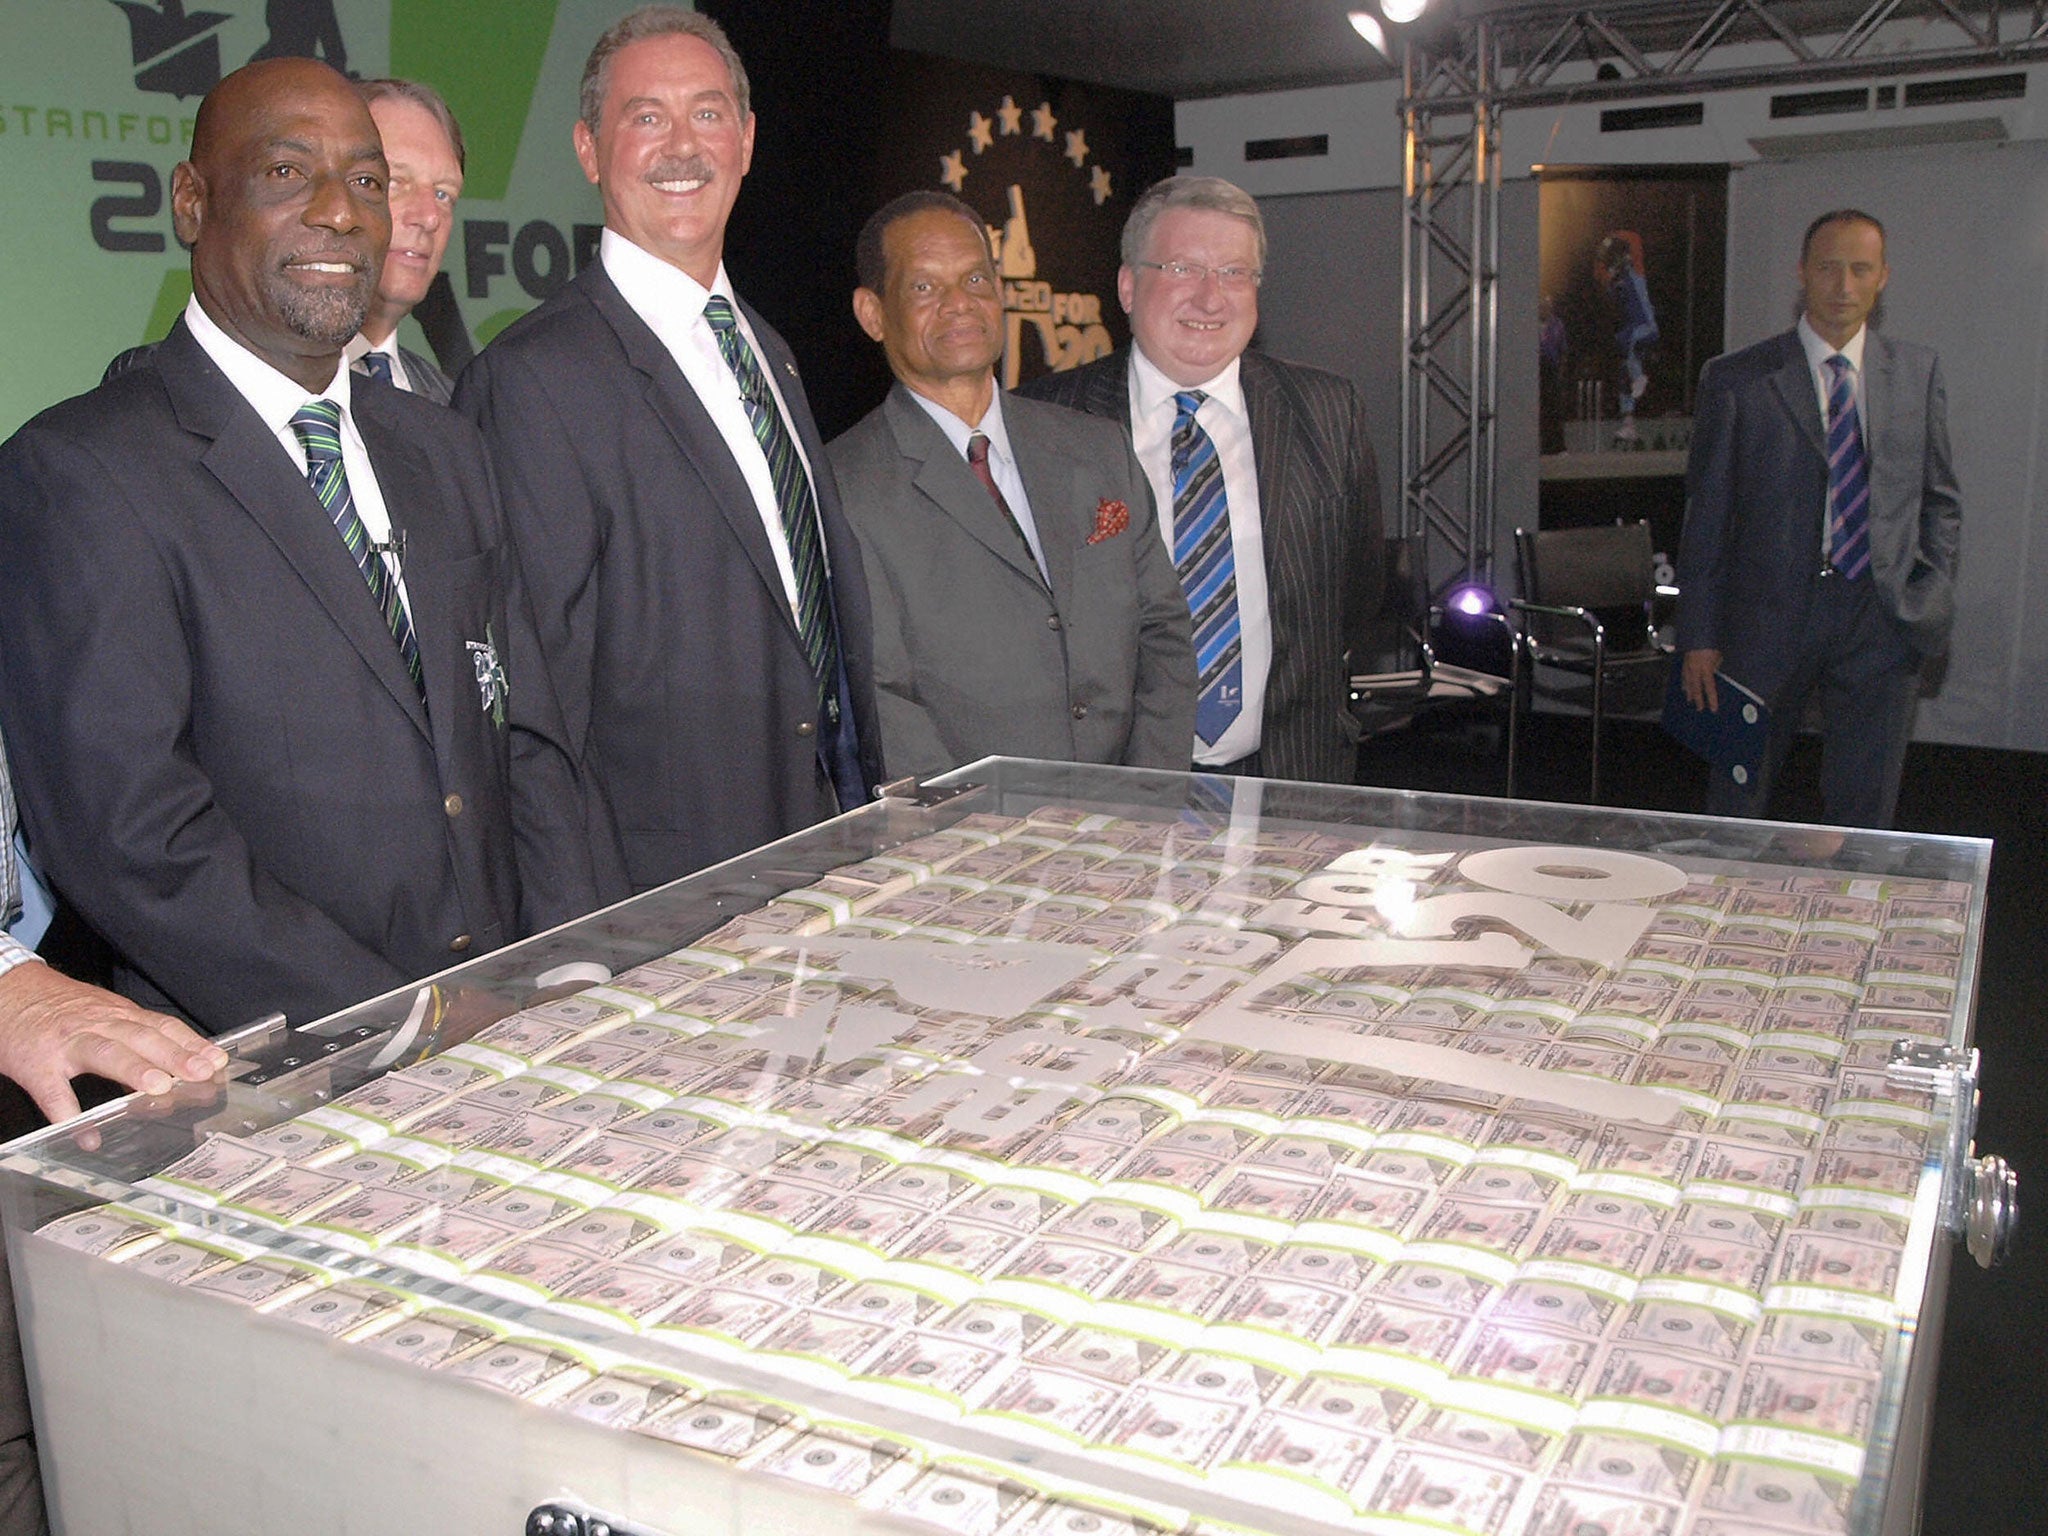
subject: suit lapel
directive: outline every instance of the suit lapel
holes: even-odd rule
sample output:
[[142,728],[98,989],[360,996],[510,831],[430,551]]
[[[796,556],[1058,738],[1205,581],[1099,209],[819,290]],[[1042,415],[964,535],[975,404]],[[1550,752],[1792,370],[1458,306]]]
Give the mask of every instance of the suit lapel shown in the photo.
[[1091,531],[1094,507],[1083,507],[1076,466],[1063,441],[1041,429],[1041,419],[1027,401],[1019,403],[1014,396],[1005,396],[1005,423],[1019,467],[1046,564],[1048,586],[1056,601],[1064,601],[1072,589],[1077,552]]
[[[392,635],[332,521],[287,452],[179,322],[154,358],[182,426],[211,442],[201,461],[278,549],[334,623],[422,732],[428,730],[424,710]],[[377,463],[379,486],[394,510],[404,504],[385,481],[382,461]],[[401,486],[411,485],[401,472]]]
[[1784,355],[1778,368],[1771,376],[1771,383],[1793,420],[1823,463],[1827,461],[1826,439],[1811,367],[1796,330],[1785,334],[1783,341]]
[[[366,390],[356,406],[357,426],[370,455],[393,528],[404,530],[406,536],[401,561],[409,612],[420,651],[424,680],[431,698],[440,698],[447,685],[438,681],[446,671],[435,663],[454,650],[467,677],[467,658],[460,653],[463,640],[484,638],[451,634],[449,628],[456,606],[441,584],[447,561],[444,540],[451,519],[439,504],[436,478],[425,455],[390,412],[396,399]],[[385,679],[423,729],[430,728],[426,713],[401,661],[396,673],[402,688]]]
[[1128,379],[1129,353],[1127,348],[1118,350],[1105,359],[1100,368],[1088,370],[1080,407],[1091,414],[1107,416],[1119,421],[1128,432],[1131,426],[1129,383]]
[[1896,397],[1893,351],[1887,342],[1873,331],[1866,331],[1864,369],[1863,434],[1871,471],[1874,477],[1877,461],[1877,446],[1894,410]]
[[1254,353],[1241,355],[1240,385],[1251,430],[1258,494],[1262,544],[1269,549],[1277,548],[1285,538],[1292,517],[1288,478],[1292,467],[1306,468],[1308,454],[1288,451],[1291,440],[1298,436],[1306,439],[1308,424],[1299,420],[1284,392]]
[[721,433],[661,341],[623,298],[597,262],[576,278],[595,308],[615,332],[629,363],[644,376],[647,404],[710,491],[718,509],[798,639],[795,622],[760,512],[750,489]]
[[1043,587],[1045,581],[981,483],[937,425],[901,384],[896,384],[885,401],[885,413],[900,452],[917,465],[912,482],[929,501],[1003,563],[1034,584]]

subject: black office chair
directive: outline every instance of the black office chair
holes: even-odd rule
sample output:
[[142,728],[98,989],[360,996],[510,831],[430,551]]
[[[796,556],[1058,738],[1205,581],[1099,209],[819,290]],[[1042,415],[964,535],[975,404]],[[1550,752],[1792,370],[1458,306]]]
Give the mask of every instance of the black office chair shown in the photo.
[[1669,665],[1670,650],[1656,632],[1654,604],[1659,594],[1650,524],[1640,522],[1550,530],[1516,529],[1515,539],[1521,598],[1510,601],[1520,636],[1518,672],[1526,676],[1528,689],[1518,686],[1510,717],[1510,771],[1513,775],[1520,724],[1534,690],[1539,666],[1589,678],[1592,725],[1589,801],[1600,799],[1600,750],[1609,676]]
[[[1431,636],[1444,611],[1430,603],[1425,538],[1418,534],[1386,538],[1380,607],[1366,641],[1366,655],[1354,656],[1353,661],[1393,659],[1395,670],[1354,674],[1350,680],[1350,702],[1364,732],[1370,735],[1401,728],[1421,714],[1456,706],[1508,705],[1513,697],[1511,676],[1440,662]],[[1511,656],[1515,637],[1505,615],[1494,613],[1479,621],[1498,624],[1503,632],[1503,653]]]

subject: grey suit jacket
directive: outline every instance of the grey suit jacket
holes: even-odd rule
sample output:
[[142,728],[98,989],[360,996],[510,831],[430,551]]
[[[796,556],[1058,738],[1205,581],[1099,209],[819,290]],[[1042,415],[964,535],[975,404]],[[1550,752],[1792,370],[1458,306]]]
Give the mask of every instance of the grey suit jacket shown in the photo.
[[[1379,601],[1383,540],[1377,465],[1356,386],[1339,376],[1250,351],[1242,355],[1240,375],[1253,435],[1274,650],[1262,716],[1260,771],[1269,777],[1350,784],[1356,778],[1358,725],[1349,708],[1347,651],[1357,649]],[[1047,375],[1025,386],[1026,393],[1112,419],[1130,429],[1127,348],[1075,371]]]
[[[1709,362],[1703,371],[1688,464],[1686,517],[1680,546],[1678,640],[1681,650],[1720,650],[1724,671],[1769,699],[1786,680],[1822,563],[1822,527],[1828,490],[1825,433],[1808,361],[1794,329]],[[1882,600],[1923,656],[1942,650],[1952,621],[1961,514],[1945,419],[1945,392],[1934,352],[1869,331],[1864,346],[1864,436],[1869,457],[1871,577]]]
[[874,611],[875,669],[887,771],[893,776],[936,773],[990,754],[1186,769],[1192,740],[1196,678],[1186,601],[1159,531],[1150,489],[1121,432],[1076,412],[1005,394],[1001,407],[1046,560],[1050,586],[963,457],[900,383],[881,406],[827,448],[846,510],[860,543]]

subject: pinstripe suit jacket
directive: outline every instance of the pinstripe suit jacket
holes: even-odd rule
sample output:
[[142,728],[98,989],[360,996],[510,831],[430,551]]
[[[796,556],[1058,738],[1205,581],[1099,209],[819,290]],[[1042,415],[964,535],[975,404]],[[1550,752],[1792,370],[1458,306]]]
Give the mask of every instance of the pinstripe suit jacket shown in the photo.
[[[1355,780],[1358,727],[1349,709],[1347,651],[1354,647],[1378,604],[1383,546],[1377,462],[1363,422],[1363,404],[1355,384],[1336,375],[1248,350],[1241,358],[1240,377],[1252,428],[1274,650],[1263,710],[1260,770],[1267,777],[1350,784]],[[1129,428],[1128,352],[1127,348],[1077,370],[1046,375],[1020,392],[1112,418]]]

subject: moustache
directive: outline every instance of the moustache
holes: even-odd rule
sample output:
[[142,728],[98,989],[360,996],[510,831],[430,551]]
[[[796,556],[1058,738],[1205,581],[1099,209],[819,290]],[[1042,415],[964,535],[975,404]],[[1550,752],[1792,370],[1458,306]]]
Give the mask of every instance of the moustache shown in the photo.
[[714,168],[709,160],[699,154],[687,157],[665,158],[655,163],[644,173],[643,180],[650,182],[665,181],[710,181],[714,174]]

